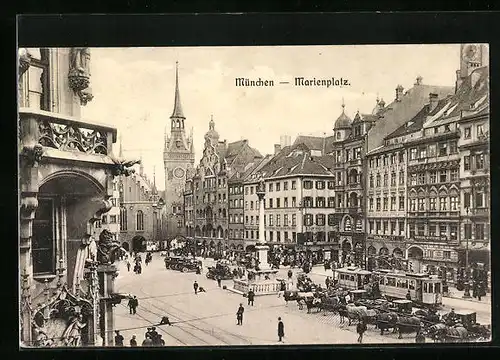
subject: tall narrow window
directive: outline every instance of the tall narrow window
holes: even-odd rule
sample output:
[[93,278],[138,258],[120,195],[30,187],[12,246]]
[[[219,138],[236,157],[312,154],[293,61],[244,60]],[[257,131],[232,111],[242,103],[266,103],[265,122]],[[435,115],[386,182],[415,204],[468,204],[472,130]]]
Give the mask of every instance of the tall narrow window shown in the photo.
[[139,231],[144,231],[144,215],[142,211],[140,210],[138,210],[136,216],[136,230]]
[[123,205],[120,209],[120,231],[127,231],[127,210]]
[[54,203],[53,199],[47,199],[39,198],[32,230],[32,252],[33,272],[35,275],[40,274],[53,274],[55,270],[54,223]]
[[25,75],[27,78],[27,104],[24,105],[32,108],[44,110],[49,110],[48,103],[48,90],[47,86],[48,82],[48,49],[38,48],[33,48],[28,50],[32,56],[29,68]]

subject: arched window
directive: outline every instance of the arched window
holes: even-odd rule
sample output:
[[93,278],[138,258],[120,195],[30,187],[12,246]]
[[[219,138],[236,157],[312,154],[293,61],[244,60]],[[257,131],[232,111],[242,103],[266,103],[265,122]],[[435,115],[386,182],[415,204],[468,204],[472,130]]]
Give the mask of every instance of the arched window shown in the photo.
[[127,223],[127,209],[123,206],[121,207],[120,208],[120,231],[127,231],[128,224]]
[[144,231],[144,215],[142,211],[140,209],[138,212],[137,210],[136,221],[136,230],[139,231]]

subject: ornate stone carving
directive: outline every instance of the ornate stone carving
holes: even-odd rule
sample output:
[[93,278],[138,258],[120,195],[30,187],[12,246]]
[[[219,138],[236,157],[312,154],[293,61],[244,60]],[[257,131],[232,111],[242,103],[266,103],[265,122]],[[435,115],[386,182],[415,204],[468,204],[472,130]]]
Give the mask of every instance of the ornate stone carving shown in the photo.
[[141,160],[126,160],[122,159],[112,158],[112,159],[114,163],[111,170],[113,176],[129,176],[134,173],[135,173],[135,170],[129,168],[136,164],[141,164]]
[[67,125],[52,123],[47,120],[39,121],[39,127],[40,135],[39,144],[43,146],[49,147],[66,151],[76,151],[91,154],[107,154],[107,134],[102,131],[77,127],[78,126]]
[[37,197],[33,195],[34,196],[22,196],[21,199],[21,214],[23,218],[31,218],[36,210],[38,206],[38,202]]
[[44,152],[42,145],[38,144],[36,144],[32,146],[25,145],[23,148],[22,153],[23,157],[24,156],[27,158],[30,165],[33,166],[37,165],[41,160],[43,156]]
[[101,264],[113,264],[117,258],[119,253],[121,249],[121,245],[119,241],[115,240],[111,232],[106,229],[104,229],[99,236],[99,240],[97,244],[97,261]]
[[33,345],[37,347],[81,346],[82,331],[87,325],[86,321],[93,313],[93,308],[91,303],[87,300],[76,296],[70,293],[67,287],[64,285],[56,291],[55,295],[50,298],[43,304],[39,304],[33,313],[32,321]]
[[19,62],[18,66],[19,70],[19,77],[20,77],[27,71],[30,66],[31,62],[31,55],[28,51],[28,50],[24,48],[20,48],[18,54],[18,58]]
[[77,47],[75,48],[71,48],[70,53],[70,67],[68,76],[70,88],[79,96],[82,105],[86,105],[88,101],[92,100],[93,96],[90,89],[90,49],[85,47]]

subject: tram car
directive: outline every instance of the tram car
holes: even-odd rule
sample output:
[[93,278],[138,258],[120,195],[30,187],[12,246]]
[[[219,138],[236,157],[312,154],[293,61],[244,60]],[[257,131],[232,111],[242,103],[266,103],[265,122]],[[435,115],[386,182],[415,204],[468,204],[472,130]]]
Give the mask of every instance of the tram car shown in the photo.
[[364,289],[364,285],[368,284],[371,278],[372,272],[355,267],[347,267],[343,268],[334,269],[338,282],[338,286],[352,290]]
[[380,292],[390,299],[406,299],[409,292],[411,300],[418,304],[422,304],[426,306],[438,306],[442,305],[442,280],[436,277],[427,274],[415,273],[393,272],[386,270],[380,270],[372,273],[372,281],[378,281]]
[[342,287],[352,290],[363,289],[367,284],[377,282],[380,293],[389,299],[407,299],[408,291],[410,294],[410,299],[416,303],[428,306],[438,306],[442,305],[442,280],[436,277],[425,274],[419,274],[400,272],[394,272],[390,270],[379,270],[372,272],[361,269],[357,267],[348,267],[334,270],[337,276],[338,284]]

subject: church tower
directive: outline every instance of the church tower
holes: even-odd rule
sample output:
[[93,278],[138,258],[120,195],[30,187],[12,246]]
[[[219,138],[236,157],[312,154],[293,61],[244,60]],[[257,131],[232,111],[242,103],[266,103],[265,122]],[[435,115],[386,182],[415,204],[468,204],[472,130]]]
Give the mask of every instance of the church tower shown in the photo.
[[456,82],[456,86],[455,91],[459,88],[465,78],[466,78],[476,69],[485,66],[489,65],[489,51],[487,44],[460,44],[460,69],[456,73],[457,77]]
[[176,62],[175,87],[174,108],[170,120],[170,135],[167,134],[167,130],[168,124],[165,128],[165,139],[163,157],[164,161],[165,179],[165,201],[167,220],[167,240],[172,239],[179,235],[185,236],[184,213],[184,205],[183,194],[186,178],[186,171],[194,166],[194,156],[193,137],[192,130],[187,137],[185,129],[186,121],[181,104],[179,88],[178,62]]

